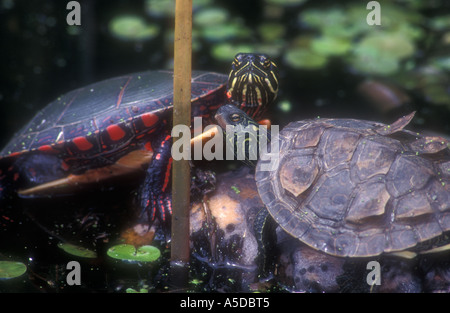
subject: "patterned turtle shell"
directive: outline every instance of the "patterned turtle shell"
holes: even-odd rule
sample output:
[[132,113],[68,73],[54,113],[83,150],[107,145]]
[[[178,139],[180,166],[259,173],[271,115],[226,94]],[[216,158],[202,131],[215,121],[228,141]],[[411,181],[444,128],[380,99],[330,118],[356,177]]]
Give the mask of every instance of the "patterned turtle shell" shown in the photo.
[[289,234],[316,249],[335,256],[358,257],[375,256],[384,253],[409,250],[415,252],[433,251],[450,243],[447,235],[450,230],[450,153],[448,141],[439,137],[426,137],[403,129],[412,119],[413,113],[390,125],[353,119],[316,119],[291,123],[279,133],[279,163],[274,171],[262,171],[262,165],[272,160],[260,160],[256,169],[256,181],[261,198],[275,221]]
[[[89,168],[99,166],[94,160],[114,158],[126,153],[141,139],[149,136],[170,120],[173,100],[173,73],[169,71],[148,71],[113,78],[92,84],[65,94],[49,104],[18,132],[0,153],[0,159],[4,162],[20,155],[35,152],[54,154],[62,158],[71,171],[81,168]],[[195,71],[192,74],[192,107],[193,115],[206,117],[225,102],[227,76],[219,73]]]

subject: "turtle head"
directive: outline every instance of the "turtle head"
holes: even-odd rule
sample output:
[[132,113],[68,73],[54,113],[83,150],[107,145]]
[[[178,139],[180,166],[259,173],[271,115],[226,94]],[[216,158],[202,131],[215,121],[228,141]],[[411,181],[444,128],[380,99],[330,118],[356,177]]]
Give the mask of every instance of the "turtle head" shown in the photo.
[[270,141],[270,133],[267,129],[266,126],[260,125],[250,117],[242,110],[231,104],[227,104],[220,107],[215,116],[216,120],[226,135],[227,149],[231,148],[238,160],[242,160],[249,165],[255,165],[259,156],[260,150],[260,145],[263,140],[266,143]]
[[246,127],[253,125],[257,127],[259,124],[255,121],[246,113],[242,110],[235,106],[230,104],[227,104],[220,107],[216,113],[215,118],[219,125],[224,131],[229,126],[238,127],[243,129]]
[[278,82],[279,78],[277,66],[268,56],[263,54],[244,53],[240,53],[235,56],[228,79],[228,94],[229,101],[238,106],[254,118],[258,118],[276,98],[278,91]]

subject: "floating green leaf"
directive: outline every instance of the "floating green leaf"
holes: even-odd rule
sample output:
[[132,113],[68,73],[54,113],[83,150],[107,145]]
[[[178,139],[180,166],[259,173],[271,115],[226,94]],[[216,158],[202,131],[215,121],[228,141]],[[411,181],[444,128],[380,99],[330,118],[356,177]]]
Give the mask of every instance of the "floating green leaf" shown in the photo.
[[11,261],[0,261],[0,279],[8,279],[18,277],[25,273],[27,269],[26,265],[24,263]]
[[350,63],[358,70],[362,72],[385,75],[395,73],[399,68],[399,61],[404,58],[411,56],[415,52],[414,45],[410,40],[395,33],[385,33],[381,34],[376,34],[365,37],[356,46],[353,50],[353,55],[350,59]]
[[241,22],[237,21],[233,21],[225,24],[218,24],[209,26],[202,29],[201,32],[202,37],[210,41],[214,41],[216,42],[223,41],[236,38],[241,39],[248,38],[251,34],[251,30],[246,27]]
[[147,293],[149,292],[148,289],[144,288],[142,288],[138,291],[132,288],[127,288],[126,291],[126,293]]
[[159,249],[153,246],[142,246],[137,249],[132,245],[126,244],[119,244],[108,249],[107,255],[113,258],[122,260],[131,261],[150,262],[154,261],[159,258],[161,254]]
[[65,251],[65,252],[75,256],[86,258],[95,258],[97,257],[97,253],[86,248],[68,243],[58,243],[58,247]]
[[146,12],[151,16],[155,16],[159,17],[164,16],[174,16],[175,14],[175,0],[146,0],[145,4]]
[[227,11],[221,8],[216,8],[212,7],[214,8],[206,8],[194,14],[193,18],[193,22],[196,26],[205,27],[214,26],[219,24],[223,24],[228,20],[229,16]]
[[138,16],[122,16],[114,18],[110,23],[109,28],[113,35],[121,39],[130,40],[146,40],[151,39],[158,35],[160,30],[159,26],[155,24],[147,24],[144,19]]
[[331,8],[327,10],[315,9],[309,9],[302,12],[299,17],[300,22],[304,23],[309,26],[315,28],[322,29],[327,28],[331,26],[335,28],[343,27],[347,22],[348,18],[343,10],[339,8]]
[[285,61],[292,67],[298,69],[302,68],[303,69],[317,69],[322,67],[327,64],[327,59],[325,56],[317,54],[312,52],[309,49],[297,48],[286,51],[285,56]]
[[213,57],[217,60],[223,61],[227,61],[232,60],[237,53],[242,52],[253,52],[254,48],[250,45],[244,44],[237,45],[233,45],[229,43],[221,43],[223,44],[218,44],[213,47],[211,52]]
[[342,55],[347,53],[351,48],[351,44],[349,40],[345,38],[327,37],[319,37],[321,38],[314,39],[311,43],[311,50],[316,53],[322,55],[326,56],[337,55]]

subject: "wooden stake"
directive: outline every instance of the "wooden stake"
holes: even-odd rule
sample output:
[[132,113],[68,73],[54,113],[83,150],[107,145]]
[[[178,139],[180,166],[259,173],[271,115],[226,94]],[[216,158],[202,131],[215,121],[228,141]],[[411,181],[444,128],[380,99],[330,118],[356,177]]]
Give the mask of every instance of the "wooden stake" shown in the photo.
[[[173,205],[172,228],[171,257],[171,284],[175,287],[181,288],[187,285],[189,258],[190,254],[189,245],[189,228],[190,224],[189,219],[190,193],[190,169],[188,160],[174,160],[172,166],[172,195]],[[192,23],[192,0],[176,0],[175,13],[174,59],[174,96],[173,125],[191,125],[191,83]],[[179,138],[173,138],[174,142]]]

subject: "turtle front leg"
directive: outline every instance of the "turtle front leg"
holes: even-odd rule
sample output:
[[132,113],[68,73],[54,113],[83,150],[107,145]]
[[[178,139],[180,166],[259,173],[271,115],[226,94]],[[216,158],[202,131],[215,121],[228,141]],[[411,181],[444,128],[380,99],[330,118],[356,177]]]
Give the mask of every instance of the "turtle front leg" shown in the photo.
[[172,163],[171,150],[171,136],[165,133],[152,144],[154,154],[153,155],[152,160],[147,170],[146,177],[140,189],[140,205],[142,209],[139,219],[146,219],[152,224],[157,216],[162,224],[170,224],[172,210],[171,187],[171,167]]

